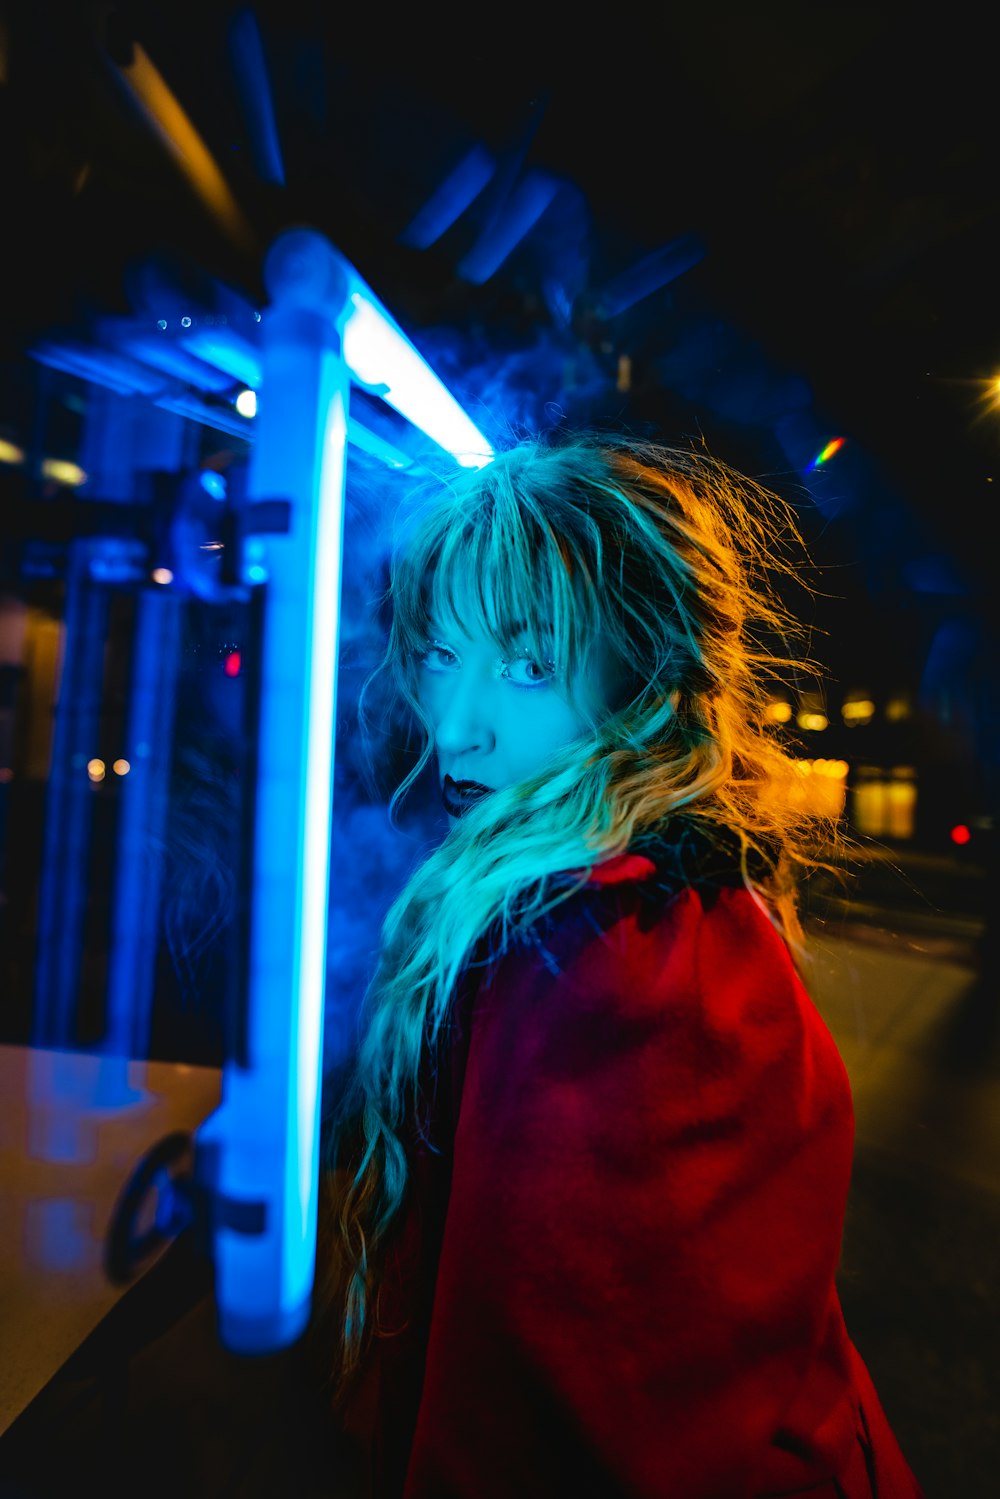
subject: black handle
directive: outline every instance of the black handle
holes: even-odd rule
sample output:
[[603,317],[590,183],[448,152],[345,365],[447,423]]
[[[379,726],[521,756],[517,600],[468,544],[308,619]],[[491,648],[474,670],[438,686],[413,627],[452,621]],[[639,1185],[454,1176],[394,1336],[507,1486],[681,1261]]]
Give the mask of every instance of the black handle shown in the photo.
[[[123,1285],[135,1278],[145,1261],[159,1248],[194,1222],[193,1182],[194,1142],[190,1132],[175,1131],[154,1144],[140,1160],[122,1191],[112,1214],[105,1246],[104,1263],[107,1276],[114,1284]],[[140,1233],[138,1228],[141,1213],[154,1191],[157,1195],[153,1224]]]

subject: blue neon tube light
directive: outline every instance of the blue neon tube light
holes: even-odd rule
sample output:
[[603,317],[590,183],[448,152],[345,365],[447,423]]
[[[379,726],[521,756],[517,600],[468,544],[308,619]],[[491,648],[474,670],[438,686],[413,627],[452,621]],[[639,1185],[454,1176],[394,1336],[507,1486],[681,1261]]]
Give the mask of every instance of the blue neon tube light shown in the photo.
[[216,1297],[222,1341],[235,1352],[264,1352],[286,1346],[303,1331],[311,1314],[317,1216],[325,977],[345,480],[351,377],[382,387],[386,399],[463,464],[483,465],[493,455],[487,442],[347,261],[320,234],[300,228],[278,237],[264,264],[271,305],[262,320],[262,376],[248,487],[249,503],[284,501],[287,527],[254,531],[252,508],[242,566],[247,582],[265,581],[247,996],[246,1055],[226,1061],[222,1104],[196,1136],[201,1160],[211,1159],[212,1184],[220,1204],[214,1243]]
[[344,329],[344,358],[358,382],[376,389],[383,399],[465,467],[482,467],[493,458],[493,449],[475,424],[357,272],[343,261],[349,280],[349,309]]

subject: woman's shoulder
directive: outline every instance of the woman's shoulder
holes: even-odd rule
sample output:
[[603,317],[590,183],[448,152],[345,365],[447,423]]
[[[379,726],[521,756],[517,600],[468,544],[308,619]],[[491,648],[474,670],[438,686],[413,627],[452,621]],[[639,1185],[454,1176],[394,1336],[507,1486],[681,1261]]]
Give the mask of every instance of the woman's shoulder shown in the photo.
[[678,892],[687,888],[716,889],[745,885],[744,866],[752,878],[767,873],[763,857],[751,849],[744,858],[739,834],[724,825],[710,825],[690,817],[680,817],[667,824],[636,835],[625,852],[595,864],[589,873],[585,888],[597,889],[634,882],[646,887],[645,892]]
[[524,933],[476,997],[476,1015],[511,1037],[534,1034],[540,1046],[575,1052],[581,1037],[590,1037],[595,1051],[617,1052],[628,1045],[666,1047],[670,1065],[716,1066],[732,1079],[748,1067],[752,1072],[762,1057],[798,1057],[804,1047],[827,1043],[818,1033],[814,1009],[785,942],[756,893],[743,882],[737,842],[727,855],[714,843],[689,865],[694,849],[631,850],[595,868],[593,877]]
[[739,835],[724,828],[702,828],[692,820],[677,820],[668,827],[633,840],[628,849],[585,870],[568,871],[561,881],[573,889],[519,931],[516,946],[541,956],[549,972],[589,971],[600,948],[612,943],[620,964],[641,950],[647,962],[664,963],[667,949],[674,955],[692,943],[700,947],[717,945],[730,965],[734,951],[753,950],[760,958],[766,953],[781,960],[788,956],[785,944],[768,917],[759,895],[748,886],[744,873],[755,874],[754,864],[743,857]]
[[602,888],[631,881],[644,881],[656,876],[656,864],[648,855],[637,852],[627,851],[618,855],[613,856],[594,866],[586,883],[586,888]]
[[759,895],[747,886],[739,835],[726,829],[701,828],[695,819],[675,818],[669,826],[638,836],[624,852],[550,880],[549,891],[556,897],[509,928],[503,939],[491,930],[475,951],[466,999],[493,990],[493,979],[531,985],[556,979],[566,989],[597,987],[609,995],[640,980],[645,988],[668,986],[692,991],[715,974],[724,986],[748,963],[762,970],[786,970],[791,982],[793,969],[785,943],[768,917]]

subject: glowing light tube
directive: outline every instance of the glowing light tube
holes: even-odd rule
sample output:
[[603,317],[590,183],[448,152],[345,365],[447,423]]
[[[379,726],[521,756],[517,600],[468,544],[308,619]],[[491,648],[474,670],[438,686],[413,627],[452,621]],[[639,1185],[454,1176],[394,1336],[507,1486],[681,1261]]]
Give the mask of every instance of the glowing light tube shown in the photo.
[[[330,246],[329,250],[348,284],[348,307],[343,339],[344,358],[356,380],[370,389],[465,466],[480,467],[492,457],[492,448],[461,406],[349,262]],[[180,336],[180,343],[201,361],[258,390],[261,378],[259,353],[248,341],[230,329],[195,329]],[[172,346],[153,343],[147,358],[185,358]],[[260,326],[263,332],[271,313],[265,313]]]
[[260,176],[266,182],[284,185],[285,175],[276,122],[272,95],[259,24],[251,8],[246,6],[236,14],[229,28],[229,52],[233,67],[234,78],[249,136],[254,161]]
[[349,309],[344,331],[344,357],[357,381],[375,390],[383,399],[465,467],[482,467],[493,458],[493,449],[465,411],[353,267],[341,259],[349,288]]
[[349,381],[341,349],[341,329],[349,307],[338,258],[321,235],[296,229],[278,238],[264,264],[271,306],[264,322],[262,384],[248,486],[250,502],[282,500],[288,503],[288,529],[249,538],[247,576],[265,574],[250,924],[245,1056],[226,1061],[222,1105],[197,1134],[197,1152],[213,1162],[213,1185],[223,1209],[214,1238],[217,1307],[221,1340],[234,1352],[268,1352],[290,1344],[309,1320],[315,1260],[330,830]]
[[329,875],[345,479],[350,375],[389,386],[388,400],[463,463],[483,464],[492,455],[484,439],[339,253],[315,231],[297,228],[278,237],[263,267],[271,305],[262,322],[261,400],[251,458],[247,500],[262,504],[269,529],[253,532],[253,512],[242,566],[247,582],[264,581],[246,1004],[243,1046],[224,1066],[222,1104],[196,1134],[196,1169],[215,1195],[213,1252],[220,1337],[233,1352],[264,1353],[289,1345],[304,1331],[310,1316],[315,1263]]
[[254,235],[217,163],[180,103],[141,46],[136,42],[132,49],[132,60],[117,71],[127,90],[208,211],[241,250],[251,250],[256,246]]
[[494,176],[496,169],[495,159],[480,145],[474,145],[423,205],[401,236],[401,242],[415,249],[427,249],[441,237],[461,216]]

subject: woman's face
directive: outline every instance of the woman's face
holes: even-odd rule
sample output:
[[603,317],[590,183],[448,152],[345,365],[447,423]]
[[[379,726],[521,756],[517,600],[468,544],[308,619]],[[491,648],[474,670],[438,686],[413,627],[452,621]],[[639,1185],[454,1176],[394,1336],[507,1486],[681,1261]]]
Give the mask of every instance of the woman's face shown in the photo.
[[618,696],[622,679],[607,651],[597,648],[591,673],[575,685],[578,708],[569,702],[565,683],[557,679],[550,663],[536,661],[528,654],[527,639],[515,643],[515,653],[503,654],[494,640],[483,634],[466,635],[452,618],[431,619],[426,650],[417,663],[419,701],[433,724],[439,775],[450,817],[454,794],[451,783],[475,783],[488,790],[499,790],[535,774],[555,751],[579,737],[588,730],[587,710],[600,722]]

